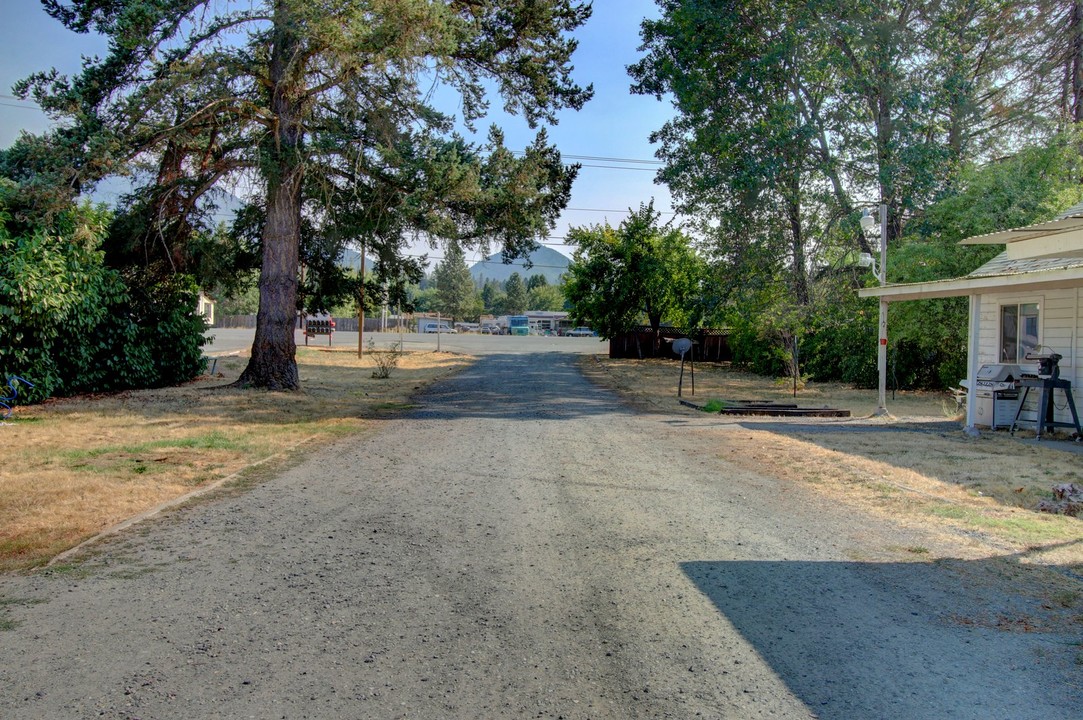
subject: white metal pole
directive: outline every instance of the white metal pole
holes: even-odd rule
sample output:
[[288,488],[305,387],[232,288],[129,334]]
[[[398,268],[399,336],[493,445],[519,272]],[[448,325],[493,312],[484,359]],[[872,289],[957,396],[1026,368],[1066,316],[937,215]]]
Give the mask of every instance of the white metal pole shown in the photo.
[[[965,428],[972,435],[976,434],[976,418],[977,392],[976,378],[979,366],[979,351],[981,339],[980,325],[982,308],[981,294],[972,294],[969,298],[970,302],[967,374],[968,381]],[[995,416],[989,421],[995,424]]]
[[364,264],[365,260],[365,244],[362,240],[360,248],[360,265],[359,269],[360,287],[360,296],[358,312],[358,347],[357,354],[359,359],[363,357],[364,317],[365,319],[364,304],[365,300],[364,285],[365,268]]
[[[879,416],[887,414],[886,403],[887,353],[887,320],[888,304],[882,295],[879,302],[878,362],[878,405],[875,415]],[[887,205],[881,202],[880,209],[880,222],[881,226],[879,279],[881,287],[886,284],[886,269],[888,228]]]

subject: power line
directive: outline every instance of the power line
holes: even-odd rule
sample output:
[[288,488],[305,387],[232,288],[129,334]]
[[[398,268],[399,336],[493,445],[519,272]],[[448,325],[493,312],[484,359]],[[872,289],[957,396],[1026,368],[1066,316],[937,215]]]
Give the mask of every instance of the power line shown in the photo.
[[[514,263],[510,263],[505,265],[520,267],[521,267],[525,270],[532,270],[536,268],[553,269],[557,269],[566,270],[568,266],[564,265],[558,266],[534,263],[528,268]],[[497,264],[502,265],[506,264],[492,261],[477,261],[472,265],[475,267],[482,265]],[[428,258],[431,259],[445,259],[443,258]]]
[[575,159],[609,162],[660,165],[664,164],[663,161],[655,160],[630,159],[599,156],[588,156],[570,155],[561,155],[564,157]]
[[[664,165],[662,161],[586,155],[568,154],[561,154],[562,160],[586,160],[603,162],[639,164],[659,166]],[[0,102],[0,106],[42,111],[41,107],[31,101],[25,101],[18,97],[0,93],[0,99],[15,100],[27,104],[17,104]],[[619,165],[588,164],[579,164],[585,168],[647,171],[652,172],[657,168],[639,167],[630,167]],[[514,150],[510,152],[515,155],[525,155],[525,151]],[[624,211],[611,211],[615,213]]]
[[[470,267],[493,265],[504,266],[519,267],[525,271],[529,271],[537,268],[548,269],[567,270],[570,265],[555,265],[539,263],[532,263],[530,267],[526,267],[517,260],[510,263],[504,263],[498,260],[489,260],[483,259],[471,261]],[[424,259],[428,261],[443,261],[447,257],[440,255],[432,255],[424,254],[406,253],[400,256],[401,258],[418,259]],[[370,258],[366,257],[366,265],[370,263]],[[569,264],[573,261],[569,258]]]
[[[581,155],[561,153],[562,159],[566,158],[576,160],[583,160],[611,162],[639,164],[662,165],[664,161],[654,160],[633,159],[604,156]],[[526,151],[512,150],[511,153],[517,155],[523,155]]]
[[640,171],[655,172],[655,168],[639,167],[631,167],[621,166],[605,165],[583,164],[580,167],[589,168],[599,168],[610,169],[625,170]]
[[[627,214],[632,211],[628,209],[619,210],[609,209],[579,208],[573,208],[569,207],[564,209],[565,211],[586,212],[594,212],[617,213]],[[666,215],[677,213],[670,211],[660,212],[658,213]]]

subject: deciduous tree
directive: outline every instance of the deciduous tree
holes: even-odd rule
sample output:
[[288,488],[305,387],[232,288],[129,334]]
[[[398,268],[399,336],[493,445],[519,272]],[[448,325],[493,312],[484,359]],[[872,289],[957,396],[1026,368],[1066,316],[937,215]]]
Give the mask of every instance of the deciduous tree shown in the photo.
[[565,309],[565,299],[561,287],[545,284],[541,284],[528,291],[528,304],[530,309],[542,311],[557,312],[561,311]]
[[660,224],[660,216],[649,203],[634,211],[615,229],[607,224],[570,228],[567,241],[576,248],[564,282],[564,291],[574,318],[596,330],[602,337],[611,338],[646,320],[656,335],[663,321],[684,325],[693,320],[701,289],[702,263],[687,237],[677,230]]

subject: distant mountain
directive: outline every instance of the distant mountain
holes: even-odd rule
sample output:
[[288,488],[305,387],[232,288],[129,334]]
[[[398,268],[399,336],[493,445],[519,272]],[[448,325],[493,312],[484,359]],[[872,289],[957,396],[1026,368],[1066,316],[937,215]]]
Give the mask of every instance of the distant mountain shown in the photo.
[[[479,286],[488,280],[495,280],[501,283],[506,282],[512,273],[519,273],[525,282],[532,275],[543,274],[550,285],[559,284],[561,275],[565,273],[571,261],[568,257],[557,251],[547,247],[540,247],[530,254],[527,260],[518,259],[509,264],[503,263],[501,253],[496,253],[470,267],[471,275]],[[525,267],[528,260],[532,267]]]
[[[358,268],[358,263],[359,253],[351,248],[345,248],[342,255],[339,259],[338,266],[346,268],[356,271]],[[371,258],[365,257],[365,270],[366,274],[374,272],[375,261]]]

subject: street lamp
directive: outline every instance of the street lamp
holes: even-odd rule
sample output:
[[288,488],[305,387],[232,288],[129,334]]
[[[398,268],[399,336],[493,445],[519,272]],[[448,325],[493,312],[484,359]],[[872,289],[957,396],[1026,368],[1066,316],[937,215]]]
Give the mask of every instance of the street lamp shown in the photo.
[[[878,406],[874,414],[878,416],[887,415],[886,402],[887,340],[887,302],[882,295],[879,300],[879,323],[877,360],[878,364]],[[882,203],[879,207],[880,217],[880,258],[878,266],[873,256],[867,253],[862,254],[859,264],[866,267],[871,266],[881,286],[886,285],[887,235],[887,205]],[[867,234],[876,223],[867,208],[863,213],[860,221],[863,231]]]

